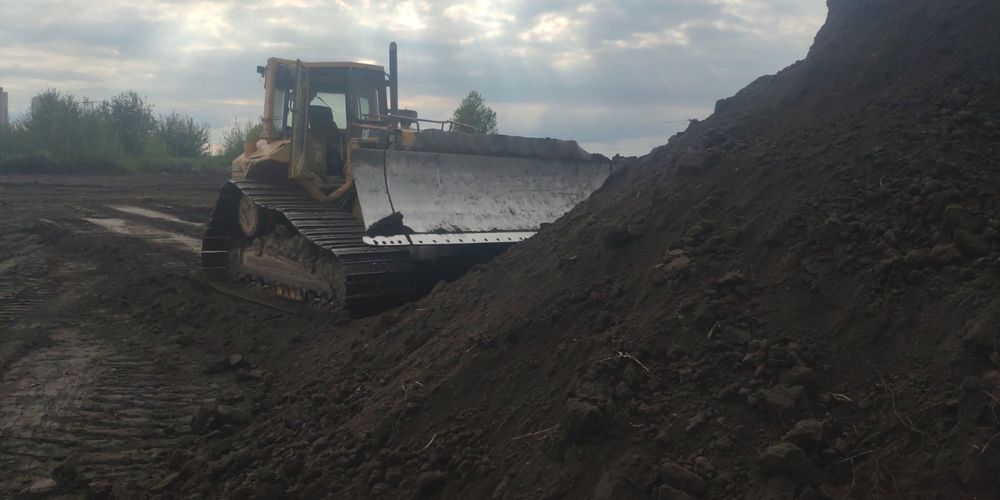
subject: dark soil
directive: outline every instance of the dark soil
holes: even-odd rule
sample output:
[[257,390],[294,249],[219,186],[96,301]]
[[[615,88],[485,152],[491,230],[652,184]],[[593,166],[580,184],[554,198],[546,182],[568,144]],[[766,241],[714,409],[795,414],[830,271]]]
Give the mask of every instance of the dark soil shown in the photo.
[[[83,468],[74,491],[109,491],[120,497],[207,498],[522,498],[669,499],[998,498],[1000,488],[1000,221],[1000,5],[991,0],[830,0],[830,16],[806,59],[719,102],[715,113],[642,158],[575,210],[522,244],[415,303],[366,319],[239,300],[215,291],[172,251],[150,251],[148,243],[72,231],[77,199],[48,205],[57,226],[21,224],[8,214],[4,227],[52,258],[74,255],[93,264],[88,273],[112,277],[66,313],[111,331],[102,346],[136,341],[115,358],[133,362],[138,348],[160,349],[158,368],[166,390],[177,383],[187,423],[157,442],[149,462],[116,480],[101,479],[101,463]],[[206,187],[186,199],[147,188],[145,205],[191,216],[206,214],[213,198]],[[67,345],[58,335],[39,341],[23,330],[18,352],[47,352],[46,342]],[[9,236],[0,249],[26,248]],[[23,208],[23,220],[44,216]]]
[[[523,244],[416,303],[368,320],[340,321],[320,336],[306,336],[290,324],[256,336],[231,337],[242,350],[255,348],[274,377],[256,406],[253,421],[235,434],[202,440],[185,450],[176,491],[237,498],[879,498],[1000,497],[1000,378],[998,276],[1000,113],[1000,4],[991,1],[831,0],[829,18],[806,59],[719,102],[715,114],[656,149],[578,208]],[[289,336],[302,339],[302,348],[274,357],[267,346]]]

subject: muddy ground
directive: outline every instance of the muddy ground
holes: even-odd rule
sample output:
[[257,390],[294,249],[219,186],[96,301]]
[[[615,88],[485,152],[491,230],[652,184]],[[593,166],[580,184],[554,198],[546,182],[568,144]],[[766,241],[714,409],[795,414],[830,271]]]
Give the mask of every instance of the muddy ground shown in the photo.
[[[202,176],[131,176],[127,177],[13,176],[0,178],[0,410],[0,498],[19,498],[28,493],[77,496],[108,491],[122,498],[156,489],[171,450],[191,438],[190,420],[204,400],[216,399],[239,409],[258,380],[251,375],[238,381],[229,372],[212,368],[231,353],[217,349],[183,315],[183,299],[174,298],[169,313],[149,315],[172,285],[197,280],[199,237],[222,179]],[[206,291],[214,302],[252,314],[275,310]]]

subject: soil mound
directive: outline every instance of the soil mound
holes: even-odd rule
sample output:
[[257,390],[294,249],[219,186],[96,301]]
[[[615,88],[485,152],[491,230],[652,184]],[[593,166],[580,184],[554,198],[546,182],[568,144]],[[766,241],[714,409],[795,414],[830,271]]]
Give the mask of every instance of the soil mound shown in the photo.
[[581,206],[525,243],[416,303],[374,318],[340,325],[268,367],[277,374],[246,428],[201,436],[180,454],[175,484],[183,491],[235,498],[865,498],[1000,497],[1000,327],[1000,251],[1000,176],[1000,5],[993,1],[831,0],[829,18],[806,59],[719,102],[715,113],[641,159]]

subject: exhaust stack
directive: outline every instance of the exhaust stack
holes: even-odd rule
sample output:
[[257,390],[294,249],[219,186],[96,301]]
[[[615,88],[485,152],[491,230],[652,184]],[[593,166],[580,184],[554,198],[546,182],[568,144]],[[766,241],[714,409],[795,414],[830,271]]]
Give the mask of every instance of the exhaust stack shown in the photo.
[[[397,115],[399,111],[398,104],[398,74],[397,51],[397,45],[395,41],[390,44],[389,55],[389,74],[390,108],[390,115]],[[398,122],[397,118],[392,118],[390,121],[394,124]]]

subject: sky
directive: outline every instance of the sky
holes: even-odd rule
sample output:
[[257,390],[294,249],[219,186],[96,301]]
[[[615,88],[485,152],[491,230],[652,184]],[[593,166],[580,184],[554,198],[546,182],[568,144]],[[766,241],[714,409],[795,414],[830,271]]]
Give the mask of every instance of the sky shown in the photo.
[[576,140],[590,152],[641,156],[687,126],[687,120],[707,117],[718,99],[728,97],[759,76],[773,73],[804,57],[826,14],[825,0],[273,0],[207,1],[185,0],[0,0],[0,86],[8,92],[12,119],[27,110],[31,97],[47,87],[99,101],[126,89],[136,90],[154,104],[156,113],[181,112],[212,128],[215,142],[234,120],[259,120],[263,98],[263,82],[254,70],[272,56],[311,61],[356,61],[387,65],[388,43],[399,43],[400,107],[418,110],[422,118],[447,119],[469,90],[479,91],[497,114],[500,133]]

